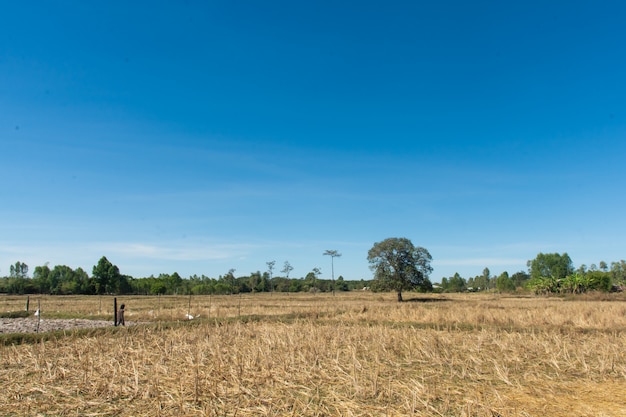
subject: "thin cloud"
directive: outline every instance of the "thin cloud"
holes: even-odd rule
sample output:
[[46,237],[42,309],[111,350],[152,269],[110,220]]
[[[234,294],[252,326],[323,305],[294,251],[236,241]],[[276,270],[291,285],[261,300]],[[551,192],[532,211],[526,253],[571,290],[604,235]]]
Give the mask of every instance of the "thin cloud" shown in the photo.
[[439,266],[482,266],[484,267],[495,266],[524,265],[526,264],[527,260],[519,258],[501,258],[492,257],[488,258],[464,258],[450,259],[434,260],[432,265]]
[[204,244],[186,243],[184,244],[178,243],[167,245],[153,245],[141,243],[121,242],[110,242],[106,243],[99,243],[90,245],[93,251],[98,251],[126,258],[137,258],[167,260],[178,261],[191,261],[216,260],[237,258],[244,256],[254,248],[254,245],[244,244],[214,244],[210,245]]

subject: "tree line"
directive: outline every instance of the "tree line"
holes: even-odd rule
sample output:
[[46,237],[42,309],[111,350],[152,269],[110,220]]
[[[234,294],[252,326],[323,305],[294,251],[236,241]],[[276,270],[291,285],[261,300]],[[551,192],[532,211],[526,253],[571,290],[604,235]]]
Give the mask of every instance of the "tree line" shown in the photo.
[[74,269],[60,264],[51,269],[46,265],[36,267],[31,278],[26,264],[18,262],[10,267],[10,276],[0,278],[0,292],[15,294],[35,293],[50,294],[231,294],[253,292],[331,292],[368,288],[374,291],[396,291],[399,302],[403,300],[402,291],[439,292],[492,291],[500,292],[531,291],[536,294],[567,293],[579,294],[589,291],[620,291],[626,288],[626,261],[612,262],[609,266],[605,261],[590,266],[582,265],[575,270],[568,253],[539,253],[536,258],[527,262],[528,272],[520,271],[510,275],[506,271],[494,277],[486,267],[481,275],[465,279],[457,273],[450,277],[444,277],[440,284],[432,284],[429,278],[432,258],[427,249],[415,245],[407,238],[388,238],[373,245],[367,257],[374,275],[372,280],[347,281],[341,276],[334,280],[334,258],[342,255],[335,251],[327,251],[323,254],[331,256],[332,280],[320,279],[321,271],[316,267],[303,278],[289,278],[290,273],[294,269],[287,260],[281,271],[285,276],[274,276],[275,261],[266,262],[268,271],[262,272],[258,271],[245,276],[236,277],[234,268],[216,278],[194,275],[184,279],[177,273],[141,278],[135,278],[121,273],[104,255],[93,268],[91,276],[80,268]]
[[534,259],[527,262],[528,272],[520,271],[510,276],[506,271],[497,276],[491,274],[488,268],[484,269],[482,275],[466,279],[457,274],[448,278],[443,278],[441,284],[435,286],[435,290],[445,292],[455,292],[494,291],[501,292],[530,291],[536,294],[564,294],[569,293],[578,294],[590,291],[622,291],[626,286],[626,261],[612,262],[608,264],[602,260],[598,265],[592,264],[588,267],[584,263],[575,269],[572,261],[567,253],[539,253]]
[[370,281],[363,280],[345,280],[341,275],[336,279],[328,280],[319,278],[321,271],[316,267],[303,278],[289,278],[289,274],[294,268],[286,261],[282,272],[287,276],[273,276],[274,261],[268,262],[268,271],[263,272],[257,271],[245,276],[235,277],[235,268],[216,278],[194,275],[184,279],[176,272],[171,274],[163,273],[156,276],[137,278],[121,273],[118,267],[103,256],[93,268],[91,276],[80,267],[75,269],[65,265],[58,265],[51,268],[47,265],[35,267],[31,278],[28,265],[19,261],[10,267],[10,276],[0,277],[0,293],[19,294],[87,295],[110,294],[140,294],[144,295],[191,294],[231,294],[257,292],[318,292],[347,291],[369,287]]

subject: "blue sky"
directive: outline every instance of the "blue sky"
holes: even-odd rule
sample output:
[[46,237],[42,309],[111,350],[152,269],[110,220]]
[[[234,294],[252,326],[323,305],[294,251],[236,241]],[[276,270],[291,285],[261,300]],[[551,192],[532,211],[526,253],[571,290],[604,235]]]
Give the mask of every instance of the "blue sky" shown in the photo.
[[0,275],[7,275],[12,263],[64,265],[89,271],[103,254],[124,273],[137,277],[170,273],[216,277],[234,268],[237,276],[267,270],[266,262],[275,260],[279,271],[286,260],[295,268],[290,276],[303,277],[316,266],[330,279],[330,258],[321,254],[330,248],[343,254],[335,260],[335,274],[350,279],[372,278],[366,258],[371,245],[388,237],[407,237],[433,254],[433,282],[458,272],[466,278],[481,274],[486,266],[494,274],[526,270],[526,262],[541,252],[568,252],[576,266],[626,259],[625,181],[626,129],[626,32],[623,23],[626,7],[622,2],[370,1],[267,1],[102,1],[0,2]]

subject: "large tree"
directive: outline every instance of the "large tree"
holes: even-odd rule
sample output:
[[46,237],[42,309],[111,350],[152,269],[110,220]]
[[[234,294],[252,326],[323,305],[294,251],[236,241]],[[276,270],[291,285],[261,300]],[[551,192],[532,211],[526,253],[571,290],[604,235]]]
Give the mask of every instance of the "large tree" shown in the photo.
[[92,274],[95,284],[95,290],[97,294],[112,293],[120,293],[124,286],[125,277],[120,272],[118,267],[114,265],[104,256],[99,261],[97,265],[93,267]]
[[574,272],[572,261],[567,253],[560,254],[556,253],[539,253],[535,259],[527,262],[529,269],[531,279],[541,279],[545,278],[562,279],[566,277]]
[[428,277],[432,270],[430,263],[432,258],[429,252],[423,247],[415,247],[409,239],[405,238],[388,238],[381,242],[375,243],[368,253],[368,260],[371,268],[374,273],[374,279],[379,280],[384,287],[397,291],[398,301],[402,302],[402,290],[408,290],[429,283]]

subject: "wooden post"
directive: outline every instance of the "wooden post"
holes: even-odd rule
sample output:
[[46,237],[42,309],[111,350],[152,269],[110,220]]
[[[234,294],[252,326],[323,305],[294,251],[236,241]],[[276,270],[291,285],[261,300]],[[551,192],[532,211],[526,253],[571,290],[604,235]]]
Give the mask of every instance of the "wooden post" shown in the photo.
[[41,313],[40,300],[38,300],[38,305],[37,316],[38,318],[36,332],[37,334],[39,331],[40,324],[41,318]]
[[118,298],[114,297],[114,326],[117,326],[117,299]]
[[28,295],[27,297],[25,309],[26,312],[30,311],[29,310],[29,302],[30,300]]
[[191,291],[189,295],[188,305],[188,309],[187,318],[190,319],[191,319],[190,310],[191,304],[191,300],[192,296]]

